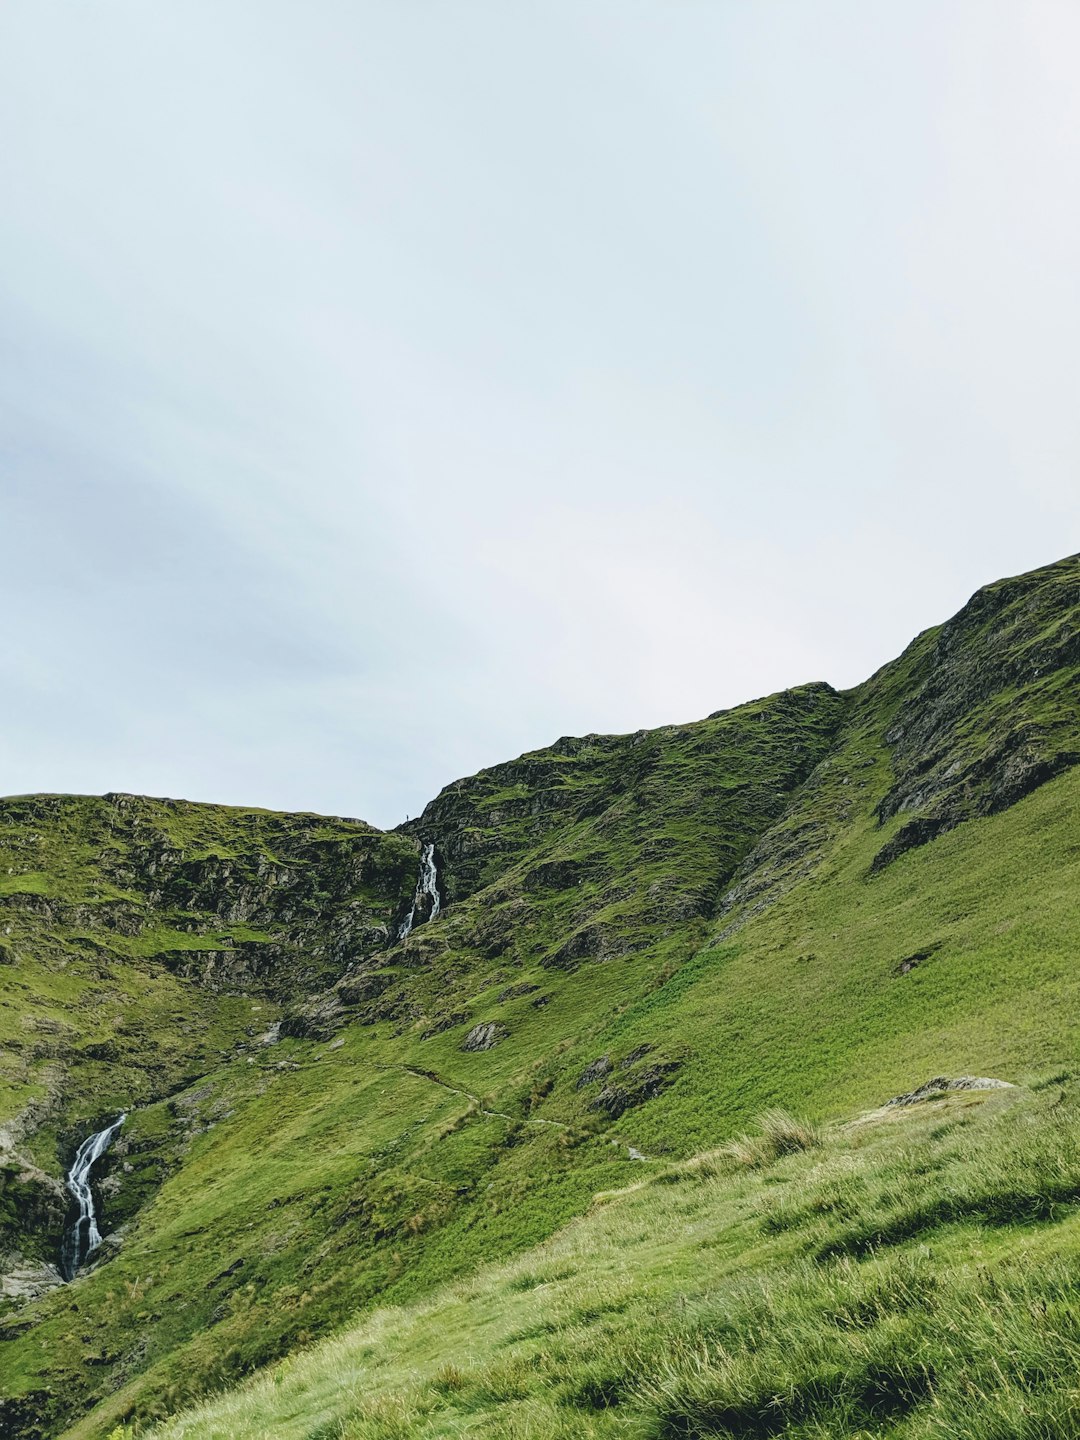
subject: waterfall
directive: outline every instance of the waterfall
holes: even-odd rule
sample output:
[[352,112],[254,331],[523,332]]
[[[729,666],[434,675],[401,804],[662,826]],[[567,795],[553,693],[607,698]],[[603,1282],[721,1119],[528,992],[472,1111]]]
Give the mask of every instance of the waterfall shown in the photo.
[[65,1280],[73,1279],[80,1265],[101,1243],[90,1182],[92,1167],[105,1152],[126,1118],[126,1111],[111,1125],[85,1139],[78,1150],[67,1177],[67,1187],[77,1203],[79,1215],[65,1234],[61,1258],[61,1270]]
[[420,871],[412,907],[398,931],[398,940],[406,938],[411,932],[415,924],[425,919],[432,920],[440,913],[441,903],[438,887],[437,869],[433,842],[423,845],[420,864]]

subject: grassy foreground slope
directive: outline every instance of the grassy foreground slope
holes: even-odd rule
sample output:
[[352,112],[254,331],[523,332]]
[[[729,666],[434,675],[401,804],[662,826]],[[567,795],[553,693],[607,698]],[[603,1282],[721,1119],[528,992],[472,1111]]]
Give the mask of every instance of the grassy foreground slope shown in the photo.
[[[234,834],[230,855],[170,914],[171,935],[210,934],[210,924],[255,928],[214,941],[233,954],[251,940],[266,966],[184,964],[156,939],[124,962],[139,985],[179,987],[160,1041],[191,1031],[173,1090],[147,1088],[102,1170],[105,1225],[126,1221],[94,1269],[13,1309],[3,1328],[1,1418],[12,1435],[106,1435],[116,1424],[147,1424],[332,1330],[374,1304],[412,1304],[479,1266],[529,1250],[607,1191],[725,1141],[774,1103],[823,1121],[852,1115],[935,1074],[987,1074],[1015,1081],[1068,1065],[1076,1053],[1080,759],[1080,564],[1074,560],[982,590],[955,620],[918,638],[902,657],[849,695],[810,685],[697,723],[629,736],[571,739],[449,787],[404,833],[362,840],[379,850],[377,896],[360,876],[324,885],[321,858],[284,868],[305,878],[303,905],[275,887],[276,851]],[[53,912],[35,919],[43,947],[0,972],[37,1005],[72,966],[70,926]],[[74,1086],[46,1124],[27,1122],[22,1154],[55,1178],[86,1125],[65,1130],[57,1114],[101,1115]],[[416,873],[417,839],[435,841],[446,909],[399,944],[394,936]],[[100,1073],[114,1105],[132,1088],[128,1054]],[[58,1018],[78,1029],[92,1016],[104,1045],[117,1016],[74,1005]],[[142,857],[132,872],[154,904],[135,940],[159,927],[157,888]],[[589,1404],[571,1408],[568,1435],[610,1422]],[[44,886],[78,839],[65,835],[35,872]],[[199,1015],[232,1037],[201,1050]],[[183,839],[169,864],[185,873],[195,846]],[[261,1044],[262,1027],[280,1015],[282,1039]],[[573,1327],[562,1357],[586,1327],[605,1324],[600,1314]],[[283,832],[314,817],[270,817]],[[55,925],[65,953],[48,950]]]
[[412,1307],[381,1311],[341,1337],[286,1361],[265,1376],[152,1432],[156,1440],[396,1440],[483,1435],[511,1440],[630,1436],[643,1440],[785,1436],[832,1440],[883,1435],[923,1440],[1047,1440],[1080,1430],[1080,1285],[1075,1268],[1080,1241],[1080,1096],[1075,1078],[1061,1071],[1024,1089],[946,1095],[819,1133],[774,1115],[760,1141],[661,1167],[607,1196],[547,1243],[510,1264],[492,1266]]

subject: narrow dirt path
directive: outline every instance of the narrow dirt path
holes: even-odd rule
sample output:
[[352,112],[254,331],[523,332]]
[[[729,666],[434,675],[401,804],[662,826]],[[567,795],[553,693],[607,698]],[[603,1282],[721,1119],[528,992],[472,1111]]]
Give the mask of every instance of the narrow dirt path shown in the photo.
[[[479,1113],[485,1116],[504,1119],[514,1123],[519,1123],[518,1118],[507,1113],[486,1109],[478,1096],[447,1081],[436,1072],[422,1068],[401,1064],[398,1068],[418,1078],[425,1079],[453,1093],[458,1094],[470,1100],[476,1107]],[[520,1117],[520,1123],[547,1126],[565,1131],[572,1128],[563,1123],[531,1117]]]
[[[417,1067],[401,1064],[398,1068],[416,1077],[427,1080],[451,1092],[468,1099],[476,1106],[478,1113],[485,1116],[504,1119],[513,1123],[519,1123],[516,1118],[506,1113],[488,1109],[483,1106],[478,1096],[458,1086],[452,1084],[434,1071]],[[521,1117],[520,1123],[552,1127],[568,1132],[572,1128],[564,1123],[532,1117]],[[647,1161],[649,1157],[633,1146],[613,1139],[609,1142],[614,1146],[620,1146],[624,1144],[630,1159],[636,1161]]]

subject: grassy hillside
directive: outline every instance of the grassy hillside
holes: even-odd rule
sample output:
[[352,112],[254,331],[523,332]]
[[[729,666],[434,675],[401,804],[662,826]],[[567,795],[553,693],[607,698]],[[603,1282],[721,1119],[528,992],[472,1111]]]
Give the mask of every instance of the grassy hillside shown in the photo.
[[1074,1434],[1079,1426],[1080,1290],[1074,1263],[1080,1238],[1080,1112],[1075,1079],[1063,1073],[1020,1090],[958,1093],[875,1114],[821,1133],[774,1115],[759,1140],[652,1170],[625,1188],[598,1196],[589,1213],[511,1264],[492,1266],[414,1306],[380,1311],[359,1326],[151,1433],[158,1440],[316,1440],[397,1440],[474,1435],[561,1440],[630,1435],[641,1440],[785,1435],[828,1440],[880,1434],[919,1440],[1033,1440]]
[[[691,724],[628,736],[567,740],[449,787],[404,831],[386,837],[360,824],[116,798],[9,801],[9,962],[0,972],[10,1036],[5,1243],[9,1274],[46,1261],[59,1239],[56,1181],[81,1136],[122,1106],[136,1107],[99,1173],[107,1240],[98,1262],[70,1285],[14,1298],[2,1332],[3,1421],[12,1435],[106,1435],[116,1424],[146,1424],[328,1333],[378,1303],[413,1306],[393,1317],[392,1353],[407,1356],[437,1288],[537,1246],[604,1192],[656,1175],[740,1132],[772,1104],[830,1123],[942,1073],[1026,1079],[1069,1065],[1076,1054],[1080,759],[1080,563],[1073,560],[981,591],[964,611],[852,693],[808,686]],[[364,1414],[355,1434],[456,1434],[480,1402],[451,1377],[433,1411],[422,1397],[406,1429]],[[603,1404],[551,1409],[530,1431],[529,1404],[496,1412],[505,1434],[606,1434]],[[725,1172],[699,1194],[701,1216],[749,1275],[757,1263],[730,1208],[740,1181]],[[443,912],[397,941],[417,872],[418,839],[436,844]],[[656,1313],[643,1344],[666,1356],[670,1297],[644,1283],[641,1303]],[[891,1129],[857,1147],[867,1179],[887,1169]],[[337,1394],[307,1428],[249,1432],[326,1435],[351,1403]],[[550,1353],[571,1374],[571,1348],[606,1320],[576,1321]],[[655,1434],[784,1433],[760,1428],[655,1430]],[[668,1260],[676,1276],[695,1270],[692,1249]],[[641,1416],[660,1412],[642,1389],[631,1402]],[[755,1171],[744,1183],[763,1195],[773,1180]],[[777,1265],[796,1255],[775,1237]]]

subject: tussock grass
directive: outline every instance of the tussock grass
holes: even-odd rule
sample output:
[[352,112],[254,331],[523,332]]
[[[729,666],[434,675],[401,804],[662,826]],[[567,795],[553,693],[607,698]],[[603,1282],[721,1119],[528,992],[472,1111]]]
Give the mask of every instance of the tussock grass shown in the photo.
[[737,1164],[754,1168],[772,1163],[782,1156],[806,1150],[820,1144],[820,1131],[807,1121],[797,1119],[783,1109],[773,1108],[764,1112],[758,1119],[759,1133],[753,1135],[743,1134],[720,1148],[719,1154],[728,1158]]

